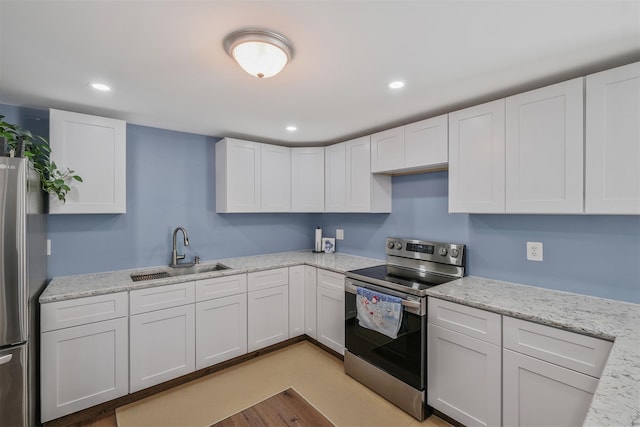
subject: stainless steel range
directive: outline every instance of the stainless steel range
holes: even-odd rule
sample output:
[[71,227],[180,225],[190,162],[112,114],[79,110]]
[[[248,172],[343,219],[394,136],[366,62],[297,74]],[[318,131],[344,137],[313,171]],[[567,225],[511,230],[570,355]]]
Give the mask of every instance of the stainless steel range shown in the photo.
[[[345,355],[344,362],[345,372],[419,420],[422,420],[432,412],[426,403],[427,307],[426,289],[464,276],[465,245],[389,237],[386,241],[386,265],[350,271],[346,273],[345,294]],[[398,322],[397,336],[392,338],[358,316],[357,306],[371,303],[363,295],[373,298],[373,302],[389,300],[402,309],[390,320]]]

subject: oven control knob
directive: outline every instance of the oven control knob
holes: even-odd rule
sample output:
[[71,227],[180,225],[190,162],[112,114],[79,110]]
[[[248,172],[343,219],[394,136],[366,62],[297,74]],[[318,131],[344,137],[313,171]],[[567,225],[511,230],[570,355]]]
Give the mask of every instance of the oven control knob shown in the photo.
[[455,258],[459,256],[459,250],[455,248],[452,248],[450,252],[450,256],[453,258]]
[[389,241],[387,244],[387,246],[389,249],[393,249],[395,245],[393,241]]
[[448,252],[447,248],[443,247],[442,246],[439,250],[439,254],[442,256],[446,256]]
[[400,242],[396,242],[395,245],[395,249],[399,250],[402,249],[402,244]]

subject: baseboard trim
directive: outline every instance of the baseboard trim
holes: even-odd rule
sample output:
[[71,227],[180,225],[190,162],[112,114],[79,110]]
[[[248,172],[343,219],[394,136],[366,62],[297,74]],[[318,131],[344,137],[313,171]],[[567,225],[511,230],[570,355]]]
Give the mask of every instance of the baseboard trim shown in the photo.
[[114,413],[116,408],[135,402],[186,383],[258,357],[281,349],[302,341],[308,341],[337,358],[344,361],[343,356],[312,338],[306,335],[301,335],[273,345],[197,371],[139,391],[100,404],[44,423],[44,427],[73,427],[82,425],[88,421]]

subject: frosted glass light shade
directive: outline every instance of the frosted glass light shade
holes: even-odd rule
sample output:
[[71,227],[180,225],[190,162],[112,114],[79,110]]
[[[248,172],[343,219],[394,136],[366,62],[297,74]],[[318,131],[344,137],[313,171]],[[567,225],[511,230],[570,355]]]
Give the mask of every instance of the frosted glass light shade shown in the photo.
[[251,29],[247,30],[236,31],[225,38],[224,45],[226,50],[238,63],[247,73],[259,78],[267,78],[278,74],[292,57],[292,48],[288,41],[282,36],[276,33],[264,30]]

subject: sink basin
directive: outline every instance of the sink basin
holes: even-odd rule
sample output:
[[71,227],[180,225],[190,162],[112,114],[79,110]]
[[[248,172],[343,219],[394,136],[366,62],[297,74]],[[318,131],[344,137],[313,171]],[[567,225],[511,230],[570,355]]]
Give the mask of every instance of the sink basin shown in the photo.
[[160,271],[156,270],[142,271],[131,274],[131,277],[134,282],[152,280],[164,278],[175,277],[218,271],[229,269],[229,267],[219,263],[202,265],[198,264],[188,267],[183,267],[169,268],[166,270]]
[[229,269],[229,267],[222,264],[216,263],[218,264],[205,265],[201,265],[197,264],[193,266],[189,267],[183,267],[169,268],[168,274],[173,277],[187,275],[205,273],[215,271],[219,271]]

